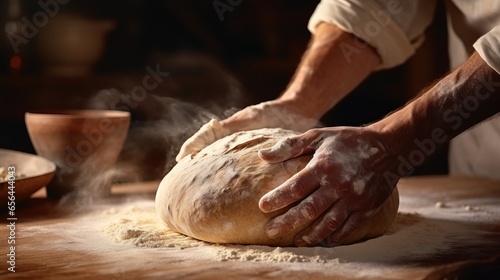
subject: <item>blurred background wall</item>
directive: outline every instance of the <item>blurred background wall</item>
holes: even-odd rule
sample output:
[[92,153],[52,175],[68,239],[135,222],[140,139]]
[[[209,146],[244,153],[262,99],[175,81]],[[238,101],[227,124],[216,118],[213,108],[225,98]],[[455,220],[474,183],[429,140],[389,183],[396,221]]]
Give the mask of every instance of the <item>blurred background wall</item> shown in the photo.
[[[121,160],[135,160],[148,167],[142,170],[144,180],[160,178],[165,172],[165,163],[177,150],[181,142],[199,127],[204,119],[199,116],[200,110],[222,118],[245,106],[277,97],[285,88],[306,48],[310,35],[306,27],[309,18],[319,1],[253,0],[199,0],[195,1],[155,0],[102,1],[92,0],[5,0],[0,3],[1,40],[0,47],[0,147],[34,153],[24,123],[24,112],[38,109],[99,108],[123,109],[132,112],[132,127]],[[407,63],[394,69],[375,73],[322,119],[325,125],[362,125],[379,119],[417,95],[420,89],[445,73],[449,67],[446,49],[446,21],[440,5],[433,26],[427,30],[425,43]],[[417,169],[415,174],[438,174],[447,172],[447,147],[443,147],[425,164]],[[160,69],[156,76],[157,86],[148,90],[147,95],[138,102],[125,100],[136,86],[143,84],[144,77]],[[165,139],[164,134],[174,130],[179,133],[176,137]],[[166,126],[166,132],[158,133],[158,126]],[[147,127],[153,127],[154,133]]]

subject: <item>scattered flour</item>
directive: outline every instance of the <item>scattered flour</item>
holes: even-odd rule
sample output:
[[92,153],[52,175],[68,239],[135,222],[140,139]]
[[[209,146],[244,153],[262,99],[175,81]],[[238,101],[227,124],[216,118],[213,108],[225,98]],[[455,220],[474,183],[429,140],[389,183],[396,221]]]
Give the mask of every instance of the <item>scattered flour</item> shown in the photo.
[[435,207],[438,208],[443,208],[447,207],[446,203],[441,201],[437,201],[439,202],[436,202]]
[[363,193],[365,186],[365,181],[363,180],[356,180],[355,182],[354,180],[353,187],[354,185],[354,190],[358,195]]
[[[458,205],[460,206],[455,206],[455,208],[462,208],[463,210],[470,211],[479,211],[482,209],[478,206],[464,205]],[[437,201],[435,205],[436,208],[453,208],[453,207],[449,205],[444,202],[440,201]]]
[[339,259],[332,259],[324,258],[320,255],[310,256],[302,254],[298,254],[290,248],[260,246],[225,246],[227,247],[219,251],[217,255],[220,261],[241,261],[264,262],[281,263],[285,262],[290,263],[339,263]]
[[462,206],[464,210],[469,211],[480,211],[481,209],[480,207],[476,206],[466,205],[464,205]]
[[121,243],[131,244],[138,247],[148,247],[152,248],[165,247],[173,247],[181,249],[191,247],[206,246],[207,243],[188,237],[171,230],[164,225],[156,214],[155,210],[150,207],[138,207],[136,204],[123,209],[111,208],[103,212],[103,215],[109,216],[113,216],[112,222],[104,226],[104,232],[116,242]]

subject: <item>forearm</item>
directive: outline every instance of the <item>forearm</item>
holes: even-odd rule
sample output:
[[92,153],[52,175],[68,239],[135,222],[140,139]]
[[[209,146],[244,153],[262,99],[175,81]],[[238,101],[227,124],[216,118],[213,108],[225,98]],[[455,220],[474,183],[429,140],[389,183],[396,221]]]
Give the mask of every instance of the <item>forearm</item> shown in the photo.
[[397,156],[401,156],[413,165],[420,165],[422,155],[428,156],[439,146],[476,124],[500,112],[500,75],[487,65],[478,54],[474,54],[460,68],[448,75],[422,95],[408,104],[404,107],[378,122],[369,126],[393,139],[393,146],[388,149]]
[[357,39],[354,35],[344,32],[334,25],[323,23],[318,26],[314,36],[296,71],[294,76],[283,95],[279,97],[279,100],[289,103],[292,110],[304,117],[318,119],[336,104],[357,86],[380,65],[380,58],[374,49]]

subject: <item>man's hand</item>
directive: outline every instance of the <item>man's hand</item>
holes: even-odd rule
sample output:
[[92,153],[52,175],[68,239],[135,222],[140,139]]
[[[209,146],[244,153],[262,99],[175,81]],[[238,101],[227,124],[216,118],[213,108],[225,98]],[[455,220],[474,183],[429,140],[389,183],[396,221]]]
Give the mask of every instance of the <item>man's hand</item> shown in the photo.
[[274,100],[247,107],[228,118],[222,121],[213,120],[201,127],[201,129],[186,141],[182,146],[175,160],[179,161],[189,154],[195,154],[205,147],[219,139],[236,132],[264,128],[283,128],[302,132],[313,127],[317,121],[312,119],[308,119],[301,116],[295,112],[294,107],[290,102],[283,100]]
[[261,158],[271,163],[284,161],[305,154],[315,154],[306,167],[280,186],[262,197],[259,204],[260,209],[264,212],[270,212],[280,209],[297,202],[299,203],[282,215],[275,218],[268,223],[266,230],[269,237],[274,238],[289,232],[298,227],[309,226],[295,237],[295,245],[300,246],[312,246],[322,242],[323,245],[334,246],[339,244],[350,236],[361,222],[373,215],[376,211],[391,194],[398,179],[388,182],[384,176],[384,171],[392,169],[396,164],[396,157],[390,155],[383,137],[378,133],[368,128],[337,127],[331,128],[313,129],[301,135],[282,140],[273,147],[259,152]]

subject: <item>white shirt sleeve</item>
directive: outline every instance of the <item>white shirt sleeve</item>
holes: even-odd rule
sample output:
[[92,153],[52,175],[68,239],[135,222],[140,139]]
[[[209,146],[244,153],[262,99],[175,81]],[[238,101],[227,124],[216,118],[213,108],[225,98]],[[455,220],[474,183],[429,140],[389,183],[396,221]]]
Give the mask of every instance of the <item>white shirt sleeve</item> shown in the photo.
[[481,37],[474,43],[473,47],[485,62],[498,73],[500,74],[500,26],[497,26]]
[[314,34],[317,25],[321,22],[334,24],[344,31],[353,34],[375,48],[382,60],[382,64],[379,69],[391,68],[403,63],[413,55],[422,42],[425,29],[432,21],[436,4],[435,0],[417,1],[377,0],[322,0],[311,17],[307,28]]

